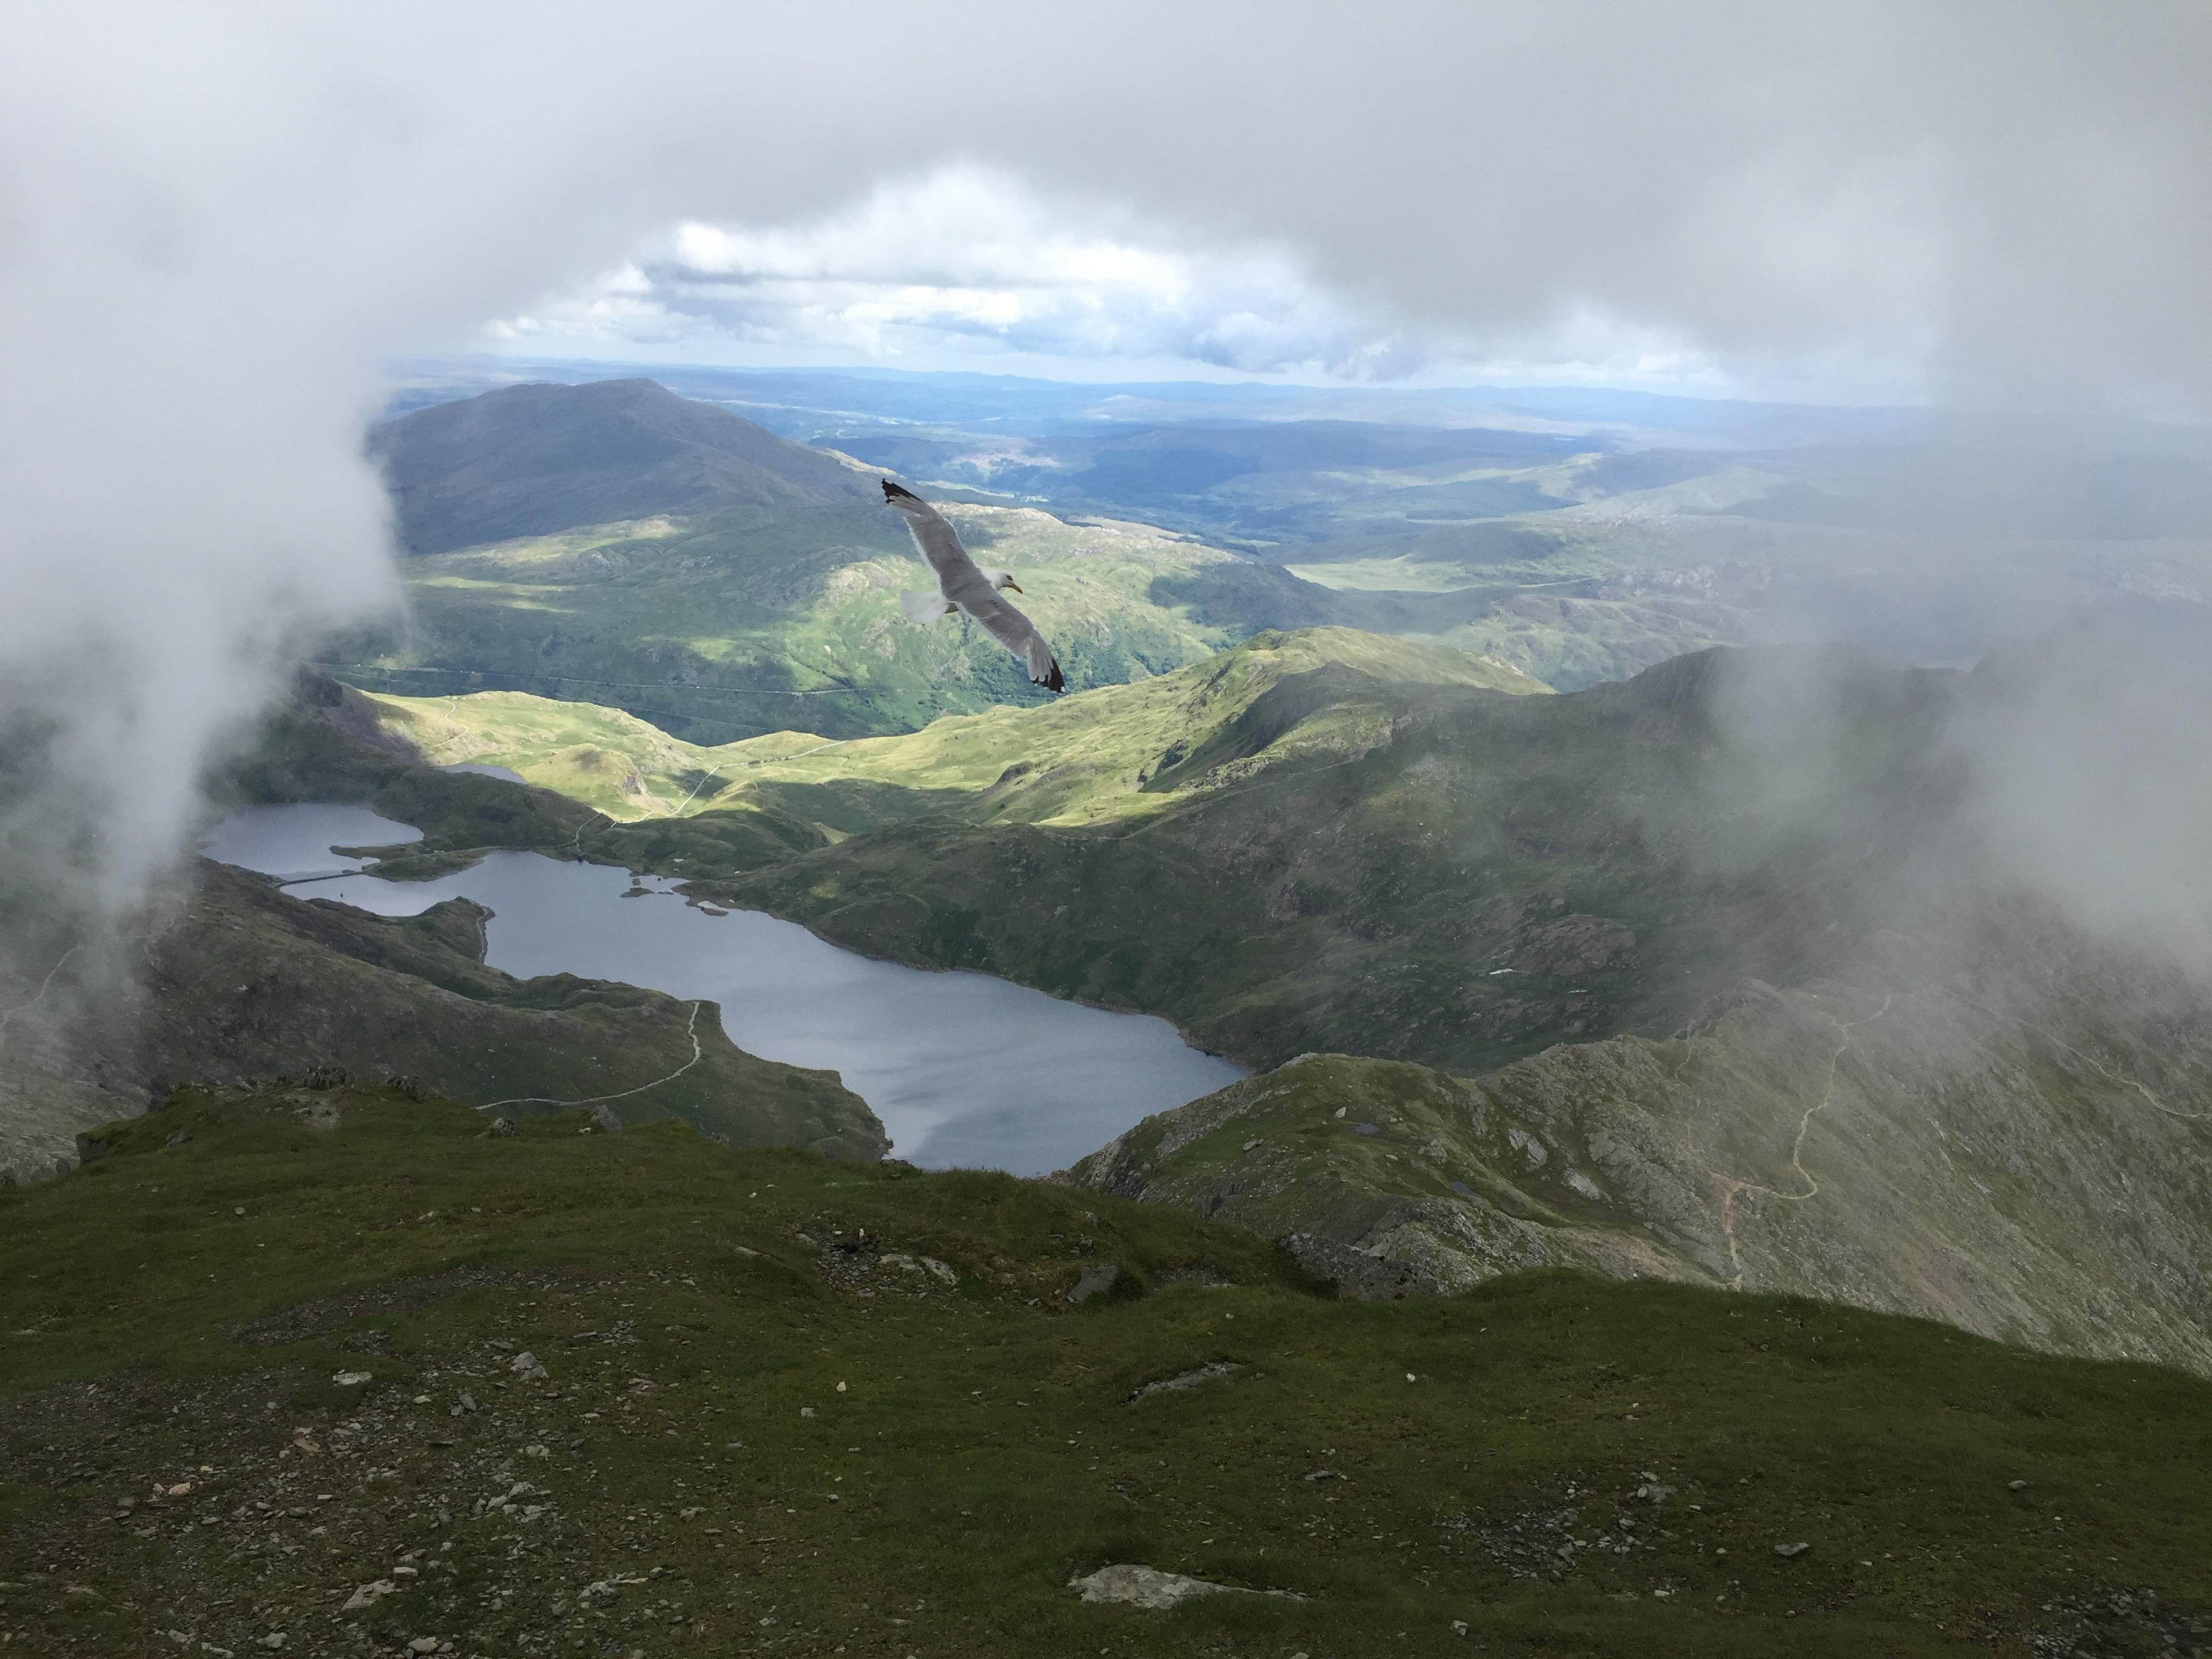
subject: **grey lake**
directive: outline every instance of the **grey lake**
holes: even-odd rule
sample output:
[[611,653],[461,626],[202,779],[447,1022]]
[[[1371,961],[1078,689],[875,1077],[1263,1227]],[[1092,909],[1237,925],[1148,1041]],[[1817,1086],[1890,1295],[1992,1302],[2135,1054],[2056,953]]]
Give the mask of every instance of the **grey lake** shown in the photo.
[[559,860],[532,853],[494,853],[467,870],[429,882],[383,881],[332,848],[386,845],[419,838],[419,831],[356,807],[295,805],[251,808],[223,820],[201,846],[209,858],[282,878],[295,896],[331,900],[386,915],[414,915],[446,898],[465,897],[489,908],[487,963],[520,978],[564,971],[717,1003],[728,1037],[748,1052],[793,1065],[833,1070],[877,1112],[894,1141],[893,1155],[927,1167],[985,1167],[1032,1176],[1065,1166],[1147,1116],[1224,1087],[1245,1074],[1231,1063],[1191,1048],[1165,1020],[1075,1005],[981,974],[928,971],[869,959],[826,943],[795,924],[744,910],[716,916],[685,902],[671,884],[642,878],[646,896],[625,898],[632,877],[619,867]]

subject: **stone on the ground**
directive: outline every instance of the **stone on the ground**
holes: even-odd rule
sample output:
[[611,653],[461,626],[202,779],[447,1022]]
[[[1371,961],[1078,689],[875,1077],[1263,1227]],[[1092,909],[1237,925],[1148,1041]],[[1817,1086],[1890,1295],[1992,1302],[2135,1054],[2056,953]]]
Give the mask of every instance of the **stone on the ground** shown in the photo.
[[1227,1378],[1239,1368],[1237,1362],[1215,1361],[1193,1370],[1142,1385],[1127,1397],[1130,1403],[1163,1392],[1190,1390],[1212,1381]]
[[1070,1581],[1085,1602],[1118,1602],[1162,1611],[1194,1597],[1226,1593],[1229,1587],[1139,1565],[1116,1564]]
[[510,1362],[510,1371],[526,1381],[547,1380],[550,1373],[532,1352],[526,1352],[514,1357]]
[[1077,1284],[1067,1294],[1067,1301],[1073,1305],[1110,1291],[1119,1278],[1118,1268],[1110,1263],[1085,1267]]
[[603,1132],[618,1132],[623,1127],[622,1120],[610,1107],[602,1103],[593,1107],[589,1115],[592,1124]]
[[1299,1601],[1304,1597],[1285,1590],[1252,1591],[1133,1564],[1115,1564],[1069,1581],[1084,1601],[1122,1603],[1155,1610],[1169,1608],[1184,1601],[1211,1595],[1261,1595]]
[[1775,1554],[1786,1559],[1790,1559],[1802,1554],[1809,1549],[1809,1544],[1802,1542],[1778,1544],[1775,1547]]

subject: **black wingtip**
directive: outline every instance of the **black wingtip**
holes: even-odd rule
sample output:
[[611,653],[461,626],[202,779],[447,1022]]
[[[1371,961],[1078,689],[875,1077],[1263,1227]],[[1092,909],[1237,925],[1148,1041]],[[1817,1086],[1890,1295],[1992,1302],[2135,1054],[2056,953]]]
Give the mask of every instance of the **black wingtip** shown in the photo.
[[914,493],[887,478],[881,482],[885,500],[889,501],[899,498],[920,500]]
[[1060,665],[1055,659],[1052,662],[1048,677],[1035,683],[1054,693],[1063,692],[1065,686],[1065,680]]

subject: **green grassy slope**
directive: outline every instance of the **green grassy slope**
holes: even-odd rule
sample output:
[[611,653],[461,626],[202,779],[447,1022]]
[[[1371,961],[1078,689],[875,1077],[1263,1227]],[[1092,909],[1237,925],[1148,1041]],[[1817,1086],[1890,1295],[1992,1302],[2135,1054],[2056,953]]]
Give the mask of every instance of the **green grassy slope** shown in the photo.
[[[628,708],[680,735],[712,744],[798,726],[835,737],[910,730],[938,714],[1042,700],[1011,657],[963,617],[919,628],[898,610],[897,593],[934,586],[895,514],[877,510],[847,514],[793,511],[764,517],[662,516],[410,559],[406,569],[411,617],[404,638],[341,641],[346,678],[368,689],[416,695],[509,689]],[[1018,602],[1052,641],[1072,686],[1118,684],[1180,667],[1251,631],[1251,623],[1196,620],[1186,607],[1153,599],[1160,578],[1236,564],[1232,556],[1137,526],[1070,526],[1036,510],[945,505],[979,562],[1012,570],[1024,590]]]
[[1714,705],[1751,659],[1700,656],[1569,697],[1516,696],[1537,684],[1489,660],[1403,640],[1323,629],[1261,636],[1181,672],[1029,710],[1000,709],[899,737],[839,744],[793,733],[702,755],[595,716],[595,738],[513,702],[346,706],[332,712],[415,750],[493,760],[560,782],[582,748],[611,756],[660,798],[697,788],[689,816],[576,831],[567,843],[589,854],[685,876],[702,896],[775,911],[865,953],[934,966],[979,969],[1060,994],[1164,1014],[1206,1045],[1259,1066],[1327,1048],[1479,1072],[1556,1042],[1632,1031],[1663,1036],[1749,975],[1786,985],[1840,962],[1875,921],[1852,907],[1856,889],[1890,871],[1948,787],[1929,746],[1954,680],[1840,652],[1810,659],[1838,695],[1832,762],[1778,802],[1742,791],[1718,740]]
[[657,993],[561,974],[523,981],[482,964],[483,912],[465,901],[447,901],[414,918],[387,918],[284,894],[266,878],[203,861],[188,908],[157,939],[145,992],[144,1066],[159,1077],[212,1082],[337,1065],[365,1077],[410,1075],[434,1091],[478,1107],[499,1101],[516,1118],[599,1098],[627,1122],[674,1117],[740,1146],[802,1146],[859,1158],[878,1158],[889,1143],[873,1114],[831,1073],[792,1067],[743,1053],[728,1041],[714,1004],[681,1002]]
[[1139,1123],[1063,1173],[1069,1185],[1238,1222],[1275,1239],[1347,1293],[1373,1299],[1462,1291],[1505,1273],[1543,1267],[1576,1267],[1627,1277],[1719,1282],[1682,1257],[1678,1239],[1649,1231],[1640,1213],[1568,1184],[1577,1165],[1532,1138],[1528,1125],[1488,1106],[1482,1087],[1407,1062],[1316,1054]]
[[[1054,991],[1164,1013],[1206,1044],[1264,1066],[1316,1048],[1412,1059],[1459,1072],[1484,1070],[1555,1042],[1630,1030],[1664,1035],[1748,975],[1790,984],[1838,957],[1870,923],[1850,902],[1857,885],[1887,870],[1943,794],[1924,757],[1942,678],[1836,658],[1855,708],[1833,763],[1781,805],[1742,795],[1717,762],[1712,701],[1739,661],[1704,656],[1572,696],[1522,698],[1339,660],[1306,667],[1266,635],[1183,680],[1178,732],[1139,759],[1146,727],[1121,727],[1119,693],[1102,697],[1091,718],[1102,763],[1024,770],[957,811],[939,811],[785,863],[700,884],[720,899],[777,910],[869,954],[991,971]],[[1064,793],[1113,797],[1131,817],[1084,823]]]
[[[369,738],[437,765],[494,763],[621,821],[783,807],[841,836],[932,810],[959,811],[1008,778],[1049,771],[1056,781],[1048,816],[1076,823],[1150,814],[1165,799],[1152,785],[1159,756],[1206,726],[1234,719],[1282,677],[1346,670],[1379,683],[1538,694],[1547,688],[1501,664],[1451,651],[1333,629],[1255,641],[1239,651],[1170,676],[1036,705],[941,719],[912,734],[838,740],[793,731],[712,747],[689,744],[623,710],[505,692],[426,699],[376,696],[349,707],[348,720]],[[1290,751],[1370,736],[1375,715],[1349,680],[1340,706],[1315,711],[1277,741]],[[1042,810],[1032,785],[1022,793],[1025,815]]]
[[[371,445],[392,485],[411,603],[406,626],[333,641],[332,664],[365,689],[424,696],[500,689],[620,707],[707,744],[798,727],[835,737],[911,730],[939,714],[1042,700],[1011,659],[963,619],[916,628],[897,609],[897,592],[933,586],[898,520],[881,507],[874,468],[775,436],[724,408],[683,398],[649,380],[522,386],[421,410],[378,428]],[[1171,670],[1261,629],[1342,623],[1397,631],[1431,627],[1421,606],[1322,586],[1150,526],[1089,515],[1073,522],[1026,507],[944,502],[970,550],[987,566],[1012,569],[1074,686],[1122,684]]]
[[362,695],[319,674],[297,674],[288,696],[211,781],[211,799],[219,807],[295,801],[319,801],[362,805],[423,831],[417,854],[550,848],[568,844],[596,817],[589,807],[555,792],[520,786],[501,778],[430,770],[404,744],[394,744],[378,729],[373,709]]
[[[58,1184],[0,1195],[1,1628],[27,1651],[258,1650],[386,1653],[428,1637],[465,1653],[1224,1654],[1945,1655],[2002,1651],[2155,1653],[2197,1638],[2208,1595],[2206,1383],[2154,1368],[2040,1358],[1923,1324],[1798,1302],[1548,1274],[1504,1279],[1467,1298],[1376,1305],[1320,1301],[1249,1232],[1042,1184],[717,1149],[672,1123],[588,1136],[555,1119],[495,1141],[459,1108],[348,1091],[252,1097],[194,1094],[118,1132],[115,1152]],[[1165,1613],[1080,1603],[1066,1581],[1117,1561],[1305,1597],[1214,1596]],[[1121,1292],[1073,1309],[1060,1298],[1087,1263],[1118,1265]],[[1228,1378],[1132,1401],[1138,1388],[1218,1361]]]

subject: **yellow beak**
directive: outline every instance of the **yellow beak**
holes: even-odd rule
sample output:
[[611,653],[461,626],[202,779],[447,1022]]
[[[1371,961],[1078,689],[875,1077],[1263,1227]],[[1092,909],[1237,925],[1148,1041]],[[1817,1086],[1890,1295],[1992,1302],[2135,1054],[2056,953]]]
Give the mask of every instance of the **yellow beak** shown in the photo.
[[1019,593],[1024,592],[1018,584],[1009,580],[1006,585],[1008,589]]

